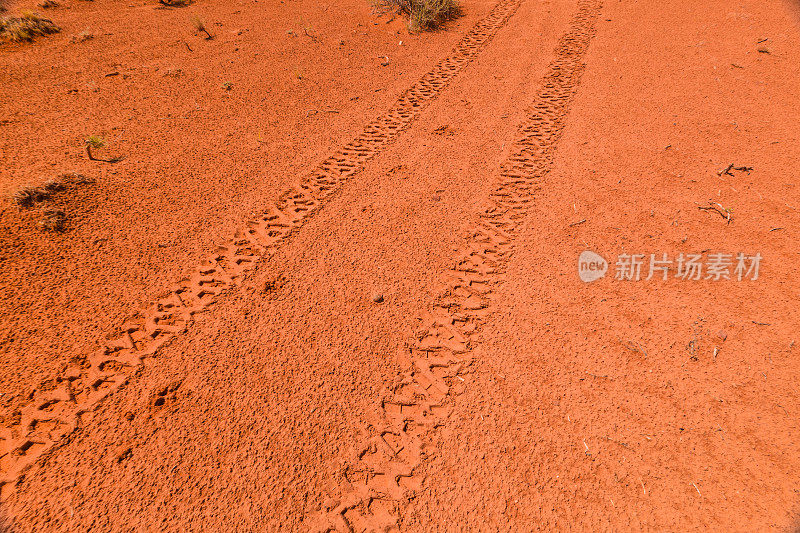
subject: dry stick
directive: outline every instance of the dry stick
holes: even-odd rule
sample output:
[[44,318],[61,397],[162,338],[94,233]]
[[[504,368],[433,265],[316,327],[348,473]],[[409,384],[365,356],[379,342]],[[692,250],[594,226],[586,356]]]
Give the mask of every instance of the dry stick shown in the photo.
[[709,206],[698,206],[698,209],[703,210],[708,210],[716,212],[730,223],[731,219],[730,212],[724,208],[721,204],[715,204],[711,203],[713,204]]
[[582,219],[582,220],[569,224],[569,227],[573,227],[584,223],[586,222],[586,219]]
[[734,163],[731,163],[730,165],[723,170],[718,172],[718,175],[721,176],[724,174],[730,174],[730,170],[734,167]]

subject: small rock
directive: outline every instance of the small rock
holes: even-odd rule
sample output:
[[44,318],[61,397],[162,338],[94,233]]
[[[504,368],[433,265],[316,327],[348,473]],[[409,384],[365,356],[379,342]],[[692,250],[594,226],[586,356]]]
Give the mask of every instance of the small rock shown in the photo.
[[132,455],[132,448],[127,445],[122,445],[117,448],[115,452],[115,459],[118,463],[128,458]]
[[717,336],[720,340],[724,342],[727,338],[727,332],[723,331],[725,330],[719,330],[721,331],[717,332]]
[[374,293],[372,297],[372,301],[376,303],[381,303],[384,301],[384,297],[382,294],[378,293]]

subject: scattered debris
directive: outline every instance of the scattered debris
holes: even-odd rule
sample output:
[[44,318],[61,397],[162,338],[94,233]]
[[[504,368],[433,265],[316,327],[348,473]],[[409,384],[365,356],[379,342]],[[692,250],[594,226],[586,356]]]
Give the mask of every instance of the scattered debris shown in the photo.
[[70,36],[70,43],[81,43],[93,39],[94,35],[88,30],[85,30],[77,34]]
[[732,209],[723,207],[721,204],[711,201],[709,201],[709,206],[698,206],[698,209],[703,210],[712,211],[716,212],[726,220],[729,225],[732,220]]
[[719,176],[725,175],[729,175],[733,176],[734,175],[730,170],[746,172],[748,173],[753,170],[753,167],[743,166],[736,167],[734,163],[731,163],[724,169],[718,172]]

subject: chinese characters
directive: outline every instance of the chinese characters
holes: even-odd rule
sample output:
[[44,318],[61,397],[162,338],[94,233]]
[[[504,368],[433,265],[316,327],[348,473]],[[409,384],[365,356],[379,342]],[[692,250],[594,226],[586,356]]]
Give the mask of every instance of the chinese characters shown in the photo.
[[625,281],[635,281],[657,279],[666,280],[671,277],[682,280],[709,280],[713,281],[728,280],[758,280],[762,257],[759,253],[749,255],[740,252],[736,254],[728,253],[709,253],[704,257],[703,253],[689,254],[680,253],[676,258],[671,258],[665,253],[659,255],[655,254],[619,254],[616,263],[615,279]]

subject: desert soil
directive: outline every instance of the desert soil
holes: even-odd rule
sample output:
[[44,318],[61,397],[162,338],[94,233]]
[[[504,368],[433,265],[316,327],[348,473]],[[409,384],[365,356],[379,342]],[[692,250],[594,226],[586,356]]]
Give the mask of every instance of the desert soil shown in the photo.
[[[409,33],[402,17],[375,14],[366,0],[203,1],[168,9],[151,0],[65,0],[51,10],[20,0],[3,3],[9,15],[35,7],[63,29],[26,44],[0,44],[0,470],[0,529],[7,531],[363,530],[796,531],[800,526],[800,309],[800,194],[797,170],[800,148],[800,4],[792,0],[662,0],[463,0],[464,15],[434,33]],[[680,279],[677,256],[731,254],[730,279]],[[9,200],[24,185],[40,185],[65,173],[83,176],[25,208]],[[587,284],[578,275],[578,256],[589,249],[609,261],[606,276]],[[617,279],[624,254],[643,254],[641,280]],[[736,279],[738,253],[761,257],[759,274]],[[37,225],[48,208],[64,211],[64,230],[47,233]],[[88,160],[83,141],[91,134],[106,139],[95,155],[110,162]],[[647,280],[652,253],[674,262]],[[194,30],[192,17],[200,17],[214,39]]]

